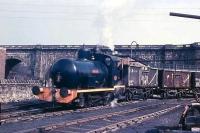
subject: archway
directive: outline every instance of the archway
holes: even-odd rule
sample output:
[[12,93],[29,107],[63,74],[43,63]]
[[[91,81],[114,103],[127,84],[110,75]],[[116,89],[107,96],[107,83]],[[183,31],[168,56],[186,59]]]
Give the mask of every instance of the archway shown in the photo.
[[9,74],[13,67],[22,62],[21,60],[13,58],[9,59],[6,60],[5,73],[5,78],[7,79]]

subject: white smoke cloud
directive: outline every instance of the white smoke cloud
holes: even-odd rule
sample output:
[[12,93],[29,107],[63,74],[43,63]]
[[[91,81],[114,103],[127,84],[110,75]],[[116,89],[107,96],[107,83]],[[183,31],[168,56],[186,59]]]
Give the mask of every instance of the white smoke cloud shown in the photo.
[[112,49],[114,49],[113,32],[115,31],[113,31],[115,24],[115,23],[121,16],[119,15],[122,15],[122,12],[126,11],[128,5],[128,1],[130,0],[103,0],[101,6],[100,10],[101,12],[100,18],[97,20],[100,27],[100,32],[101,30],[100,37],[100,43],[105,44],[103,45],[107,45]]

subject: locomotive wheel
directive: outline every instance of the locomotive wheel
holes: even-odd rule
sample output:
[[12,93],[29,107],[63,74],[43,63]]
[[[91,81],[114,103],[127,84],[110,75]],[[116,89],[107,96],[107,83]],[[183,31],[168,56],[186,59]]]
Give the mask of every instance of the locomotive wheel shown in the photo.
[[196,101],[200,103],[200,94],[199,94],[195,92],[194,94]]
[[196,100],[196,101],[200,103],[200,96],[199,89],[194,89],[193,92],[194,96]]
[[111,101],[114,100],[114,94],[112,93],[105,93],[104,104],[105,105],[110,104]]
[[91,107],[101,105],[105,104],[104,103],[104,99],[105,99],[104,95],[92,94],[86,94],[88,95],[84,95],[84,100],[85,98],[84,102],[85,100],[84,104],[85,102],[84,107]]

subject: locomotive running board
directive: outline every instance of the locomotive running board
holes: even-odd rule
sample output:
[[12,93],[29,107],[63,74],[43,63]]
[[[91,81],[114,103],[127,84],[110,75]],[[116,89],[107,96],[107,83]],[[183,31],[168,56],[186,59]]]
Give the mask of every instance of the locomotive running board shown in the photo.
[[112,91],[116,89],[114,88],[98,88],[94,89],[87,89],[77,90],[77,93],[82,93],[95,92],[109,91]]
[[126,86],[122,85],[116,85],[118,86],[114,86],[113,88],[101,88],[91,89],[87,89],[77,90],[77,93],[83,93],[94,92],[98,92],[109,91],[113,91],[117,88],[123,88]]

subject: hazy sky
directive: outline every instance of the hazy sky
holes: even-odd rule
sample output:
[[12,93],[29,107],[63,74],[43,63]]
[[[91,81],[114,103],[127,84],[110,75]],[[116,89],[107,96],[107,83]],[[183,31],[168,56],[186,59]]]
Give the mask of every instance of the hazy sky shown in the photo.
[[189,43],[200,41],[200,20],[189,19],[169,16],[169,12],[176,12],[200,15],[200,0],[0,0],[0,44],[79,44],[104,44],[110,46],[114,44],[129,44],[134,40],[141,44],[161,44],[172,43],[174,44]]

